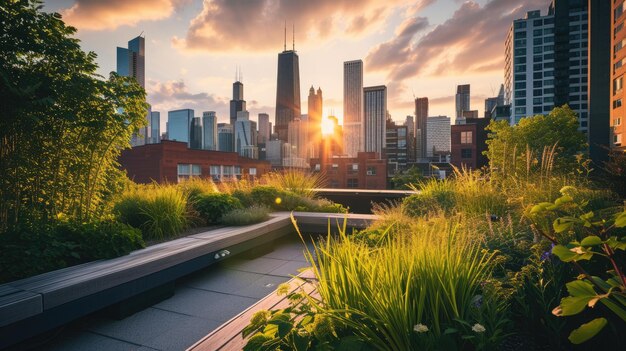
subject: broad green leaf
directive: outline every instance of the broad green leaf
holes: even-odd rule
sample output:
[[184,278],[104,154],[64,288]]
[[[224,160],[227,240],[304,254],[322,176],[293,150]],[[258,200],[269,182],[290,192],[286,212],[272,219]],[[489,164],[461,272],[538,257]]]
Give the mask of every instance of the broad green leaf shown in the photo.
[[269,324],[269,322],[263,330],[263,334],[270,338],[274,338],[277,336],[279,329],[278,325],[274,324]]
[[597,294],[592,284],[586,281],[582,280],[576,280],[566,284],[567,290],[571,296],[589,296],[591,297]]
[[606,242],[608,246],[615,250],[626,250],[626,241],[616,239],[618,238],[616,237],[610,237]]
[[254,351],[262,349],[263,344],[268,341],[273,339],[272,338],[272,337],[259,333],[257,333],[249,339],[247,343],[242,350],[247,351]]
[[594,246],[602,244],[603,242],[601,238],[597,236],[587,236],[589,237],[585,237],[581,242],[581,246]]
[[566,203],[572,202],[573,200],[573,198],[571,196],[565,195],[555,200],[554,204],[560,207],[561,206]]
[[530,214],[534,214],[539,213],[545,211],[547,207],[552,205],[552,203],[546,202],[542,202],[532,207]]
[[566,247],[562,245],[556,245],[556,246],[552,248],[552,254],[556,255],[561,261],[568,262],[572,261],[577,255],[577,254],[571,251]]
[[622,212],[623,213],[618,214],[615,220],[615,227],[619,228],[626,227],[626,211]]
[[596,318],[590,322],[582,325],[578,328],[571,332],[568,338],[573,344],[580,344],[590,339],[596,335],[606,326],[607,322],[606,318]]
[[564,217],[560,218],[557,218],[553,223],[553,227],[556,233],[561,233],[571,229],[575,223],[576,219],[569,217]]
[[583,311],[592,297],[588,296],[577,297],[570,296],[562,299],[559,308],[555,308],[552,313],[559,316],[568,316],[575,315]]

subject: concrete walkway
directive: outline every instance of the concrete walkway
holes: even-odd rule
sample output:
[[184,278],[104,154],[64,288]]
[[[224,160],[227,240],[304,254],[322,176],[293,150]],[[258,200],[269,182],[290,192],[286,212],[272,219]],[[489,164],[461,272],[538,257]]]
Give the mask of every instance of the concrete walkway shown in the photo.
[[298,269],[309,266],[303,256],[304,247],[296,233],[276,243],[275,250],[252,260],[236,256],[186,277],[177,282],[174,296],[124,319],[119,321],[96,314],[82,319],[70,325],[61,333],[41,348],[50,350],[88,350],[93,351],[142,350],[184,350],[216,328],[276,289],[277,285],[287,281],[293,276],[298,274]]

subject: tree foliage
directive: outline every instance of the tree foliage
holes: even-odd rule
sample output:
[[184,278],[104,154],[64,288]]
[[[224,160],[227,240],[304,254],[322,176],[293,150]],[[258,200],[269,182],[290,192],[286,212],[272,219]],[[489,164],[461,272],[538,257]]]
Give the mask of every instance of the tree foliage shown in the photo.
[[111,176],[120,174],[113,171],[117,166],[116,159],[122,149],[129,146],[130,136],[144,124],[147,108],[144,89],[132,79],[118,76],[113,72],[107,80],[96,74],[96,53],[81,51],[79,40],[72,37],[77,30],[65,24],[58,13],[46,13],[41,10],[41,2],[37,0],[7,0],[0,4],[0,154],[0,231],[17,222],[28,220],[48,220],[62,214],[80,220],[87,220],[96,216]]
[[487,141],[488,149],[485,153],[489,160],[491,168],[508,174],[517,173],[527,173],[537,168],[552,168],[563,171],[571,170],[587,147],[585,135],[578,131],[578,120],[575,112],[566,105],[554,108],[548,115],[539,115],[522,119],[516,126],[510,126],[507,121],[492,121],[487,128],[490,133]]

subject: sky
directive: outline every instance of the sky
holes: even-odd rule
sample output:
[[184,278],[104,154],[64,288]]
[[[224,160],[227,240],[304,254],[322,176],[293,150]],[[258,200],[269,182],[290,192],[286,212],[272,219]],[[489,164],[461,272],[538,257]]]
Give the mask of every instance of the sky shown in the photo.
[[513,20],[524,17],[527,11],[539,9],[545,14],[550,0],[477,0],[471,1],[449,0],[382,1],[377,0],[45,0],[44,11],[61,13],[65,21],[76,28],[83,49],[97,53],[98,73],[105,77],[116,68],[116,46],[126,47],[129,40],[141,34],[146,40],[146,81],[147,99],[154,111],[161,111],[161,122],[163,131],[168,110],[193,108],[197,117],[204,111],[217,111],[218,123],[229,120],[229,105],[237,66],[242,70],[245,100],[252,120],[261,112],[269,114],[272,122],[275,114],[277,55],[283,50],[285,22],[287,26],[287,48],[291,48],[294,39],[300,62],[302,113],[307,113],[307,97],[310,86],[322,88],[324,99],[324,116],[333,115],[343,122],[343,61],[360,59],[364,61],[364,86],[386,85],[388,90],[388,109],[393,119],[400,122],[414,113],[414,97],[429,97],[429,116],[443,115],[454,117],[456,84],[471,84],[471,108],[484,115],[484,99],[496,95],[504,76],[504,40]]

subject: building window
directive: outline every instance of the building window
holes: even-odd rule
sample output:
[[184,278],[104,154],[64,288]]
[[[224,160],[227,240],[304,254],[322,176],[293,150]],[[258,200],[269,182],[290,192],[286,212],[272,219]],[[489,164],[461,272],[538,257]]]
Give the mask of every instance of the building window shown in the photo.
[[464,159],[471,159],[472,157],[472,149],[461,149],[461,158]]
[[620,126],[621,124],[621,118],[615,118],[614,120],[614,124],[612,125],[616,126]]
[[613,109],[618,108],[622,106],[622,99],[621,98],[614,101],[613,102]]
[[620,76],[613,81],[613,95],[617,94],[618,92],[622,90],[623,86],[623,76]]
[[321,169],[321,165],[319,164],[315,164],[314,169],[314,170],[319,172]]
[[347,170],[349,174],[353,174],[358,172],[358,164],[350,164],[348,165],[347,166]]
[[201,167],[200,165],[188,164],[178,164],[177,169],[178,167],[178,182],[194,177],[198,177],[201,176]]
[[461,132],[461,144],[472,144],[473,134],[472,136],[472,131],[463,131],[465,132]]
[[347,180],[347,187],[350,188],[358,188],[358,179],[352,179],[352,178]]
[[257,174],[257,169],[255,167],[251,167],[250,169],[249,167],[249,175],[254,176],[258,175]]
[[376,175],[377,171],[376,173],[376,167],[370,167],[372,166],[368,167],[367,166],[367,170],[366,175],[371,176]]

